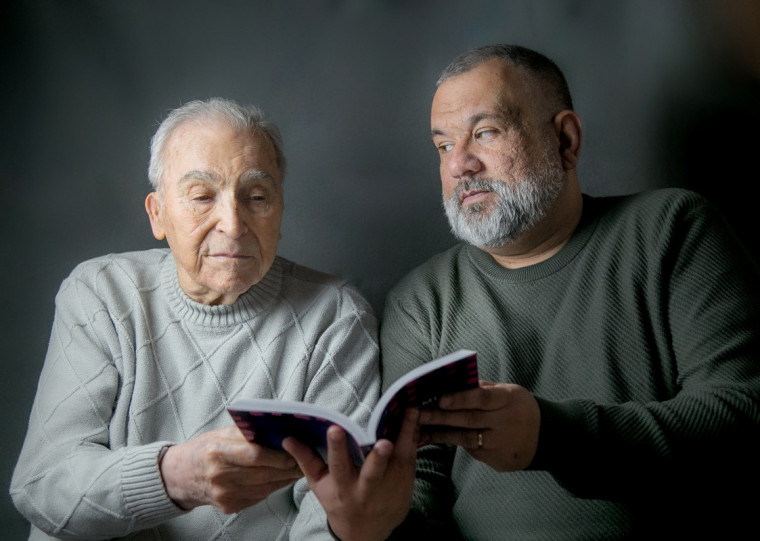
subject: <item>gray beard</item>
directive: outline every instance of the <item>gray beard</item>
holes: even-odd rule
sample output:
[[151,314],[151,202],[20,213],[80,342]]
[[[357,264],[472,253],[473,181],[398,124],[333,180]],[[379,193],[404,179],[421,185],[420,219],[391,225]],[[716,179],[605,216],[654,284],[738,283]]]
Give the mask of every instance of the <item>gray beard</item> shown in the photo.
[[[471,177],[459,182],[451,196],[442,202],[453,234],[459,239],[479,247],[490,248],[507,245],[515,240],[541,220],[555,201],[565,182],[565,173],[558,161],[547,160],[543,170],[534,171],[510,184],[505,181]],[[495,203],[491,202],[476,203],[463,208],[460,201],[461,192],[472,190],[487,190],[497,194],[499,200]]]

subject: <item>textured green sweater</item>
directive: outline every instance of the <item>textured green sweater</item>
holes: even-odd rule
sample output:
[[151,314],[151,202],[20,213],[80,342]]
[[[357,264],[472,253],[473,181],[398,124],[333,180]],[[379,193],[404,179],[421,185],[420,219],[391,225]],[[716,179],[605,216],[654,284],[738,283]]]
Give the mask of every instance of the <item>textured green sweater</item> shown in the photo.
[[709,204],[692,192],[663,190],[634,196],[597,199],[585,197],[582,220],[568,244],[555,256],[537,265],[515,270],[503,269],[485,252],[461,243],[411,272],[389,295],[381,330],[384,387],[417,365],[462,347],[477,350],[481,379],[525,385],[539,400],[542,420],[538,453],[529,471],[499,474],[461,449],[429,446],[420,450],[414,508],[401,533],[419,527],[432,530],[449,513],[466,539],[613,539],[709,530],[728,531],[759,503],[757,495],[735,501],[740,480],[758,479],[758,434],[760,430],[760,273]]

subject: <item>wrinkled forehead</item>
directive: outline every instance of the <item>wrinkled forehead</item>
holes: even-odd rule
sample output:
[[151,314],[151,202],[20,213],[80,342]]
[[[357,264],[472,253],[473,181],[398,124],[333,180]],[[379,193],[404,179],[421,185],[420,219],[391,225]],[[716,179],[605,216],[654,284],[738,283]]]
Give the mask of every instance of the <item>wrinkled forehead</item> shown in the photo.
[[532,75],[526,70],[499,59],[492,59],[481,63],[468,71],[445,80],[440,84],[434,96],[431,111],[431,122],[433,129],[437,119],[459,115],[463,117],[469,117],[484,111],[495,113],[508,113],[512,114],[516,111],[525,111],[533,108],[541,98],[537,83]]
[[281,176],[277,162],[277,155],[273,144],[263,132],[259,131],[252,133],[237,129],[224,122],[189,121],[181,125],[173,132],[166,145],[165,156],[167,171],[171,172],[173,177],[182,176],[187,170],[210,171],[220,174],[237,174],[246,169],[264,171],[279,180]]

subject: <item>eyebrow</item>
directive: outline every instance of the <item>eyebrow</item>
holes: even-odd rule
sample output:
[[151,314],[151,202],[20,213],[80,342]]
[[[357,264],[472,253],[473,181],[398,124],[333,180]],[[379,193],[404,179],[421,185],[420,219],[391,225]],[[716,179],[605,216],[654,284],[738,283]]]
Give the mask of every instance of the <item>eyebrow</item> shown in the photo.
[[241,180],[265,180],[274,181],[275,179],[273,175],[263,170],[259,169],[249,169],[240,176]]
[[196,181],[211,182],[218,181],[218,175],[208,171],[200,170],[190,170],[183,175],[179,180],[180,184],[195,180]]
[[[482,121],[482,120],[491,119],[507,123],[514,122],[518,122],[521,116],[521,113],[519,109],[511,108],[502,108],[499,113],[486,112],[478,113],[468,118],[468,126],[473,126]],[[441,136],[446,134],[441,130],[435,128],[431,130],[431,137]]]
[[[179,184],[182,184],[193,181],[198,181],[206,183],[218,183],[222,180],[220,176],[214,172],[203,170],[190,170],[183,175],[179,180]],[[274,177],[268,172],[256,168],[250,169],[241,174],[240,179],[244,181],[263,180],[274,182]]]

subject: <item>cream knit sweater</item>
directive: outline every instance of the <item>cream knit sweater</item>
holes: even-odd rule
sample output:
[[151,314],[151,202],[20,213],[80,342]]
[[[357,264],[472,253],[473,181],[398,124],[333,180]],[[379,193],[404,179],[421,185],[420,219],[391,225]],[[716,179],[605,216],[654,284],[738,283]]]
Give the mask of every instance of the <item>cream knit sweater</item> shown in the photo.
[[303,479],[238,514],[224,515],[208,505],[186,513],[174,505],[164,490],[157,465],[157,457],[164,444],[183,442],[200,434],[233,423],[224,406],[237,397],[263,397],[314,402],[344,412],[364,425],[379,393],[377,324],[369,306],[357,291],[343,281],[277,258],[267,275],[230,306],[206,306],[191,301],[180,288],[171,251],[164,249],[101,257],[79,265],[63,283],[58,294],[51,338],[29,423],[27,436],[12,480],[11,494],[17,507],[32,524],[31,539],[126,537],[130,539],[330,539],[323,511]]

